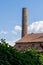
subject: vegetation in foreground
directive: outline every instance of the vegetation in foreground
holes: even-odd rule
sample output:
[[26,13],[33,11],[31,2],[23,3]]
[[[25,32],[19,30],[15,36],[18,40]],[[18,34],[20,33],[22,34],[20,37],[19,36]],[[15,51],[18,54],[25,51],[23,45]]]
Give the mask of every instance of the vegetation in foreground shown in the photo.
[[7,44],[9,43],[6,43],[5,39],[1,39],[0,46],[0,65],[43,65],[43,53],[39,53],[37,52],[33,49],[29,49],[26,51],[19,51],[17,50],[13,47],[9,45]]

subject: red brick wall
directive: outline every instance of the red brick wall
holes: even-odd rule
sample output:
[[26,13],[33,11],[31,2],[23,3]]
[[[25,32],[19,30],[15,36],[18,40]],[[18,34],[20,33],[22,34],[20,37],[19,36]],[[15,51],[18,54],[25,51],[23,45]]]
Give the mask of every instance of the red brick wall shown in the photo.
[[16,45],[14,47],[19,50],[27,50],[29,48],[35,48],[37,50],[41,50],[42,49],[40,45],[40,43],[16,43]]

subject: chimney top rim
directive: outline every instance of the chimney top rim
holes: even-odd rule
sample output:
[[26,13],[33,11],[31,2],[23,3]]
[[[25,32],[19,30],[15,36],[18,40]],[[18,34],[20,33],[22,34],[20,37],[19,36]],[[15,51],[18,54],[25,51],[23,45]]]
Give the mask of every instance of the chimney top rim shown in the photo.
[[21,9],[28,9],[25,7],[23,8]]

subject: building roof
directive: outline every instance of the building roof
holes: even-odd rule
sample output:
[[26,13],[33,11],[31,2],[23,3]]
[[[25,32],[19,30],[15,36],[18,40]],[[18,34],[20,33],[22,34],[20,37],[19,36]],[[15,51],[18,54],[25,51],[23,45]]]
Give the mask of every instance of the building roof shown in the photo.
[[36,33],[30,33],[32,34],[28,34],[26,35],[15,43],[23,43],[26,42],[24,43],[33,42],[43,42],[43,33],[39,33],[35,34]]

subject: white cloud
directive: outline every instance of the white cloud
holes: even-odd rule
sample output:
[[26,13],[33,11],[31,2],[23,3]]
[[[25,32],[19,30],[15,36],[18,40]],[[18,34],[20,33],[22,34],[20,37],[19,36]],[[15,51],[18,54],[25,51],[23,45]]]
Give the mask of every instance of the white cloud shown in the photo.
[[8,44],[12,46],[14,46],[16,41],[20,39],[20,38],[10,41],[7,41]]
[[34,22],[29,26],[28,27],[28,32],[31,33],[43,33],[43,21],[38,21]]
[[17,35],[17,32],[13,30],[12,33],[16,35]]
[[7,41],[8,44],[12,46],[14,46],[16,44],[12,41]]
[[4,31],[0,31],[0,34],[5,34],[5,35],[9,32]]
[[13,28],[17,31],[21,31],[21,26],[18,26],[18,25]]
[[[28,32],[31,33],[43,33],[43,21],[37,21],[35,22],[34,22],[28,26]],[[16,34],[16,36],[18,32],[16,31],[21,31],[18,33],[21,33],[22,27],[18,25],[14,27],[13,34]]]
[[13,30],[12,33],[16,35],[19,33],[17,32],[21,33],[21,26],[17,25],[16,25]]
[[13,40],[14,43],[20,39],[20,38],[15,39],[17,40]]

